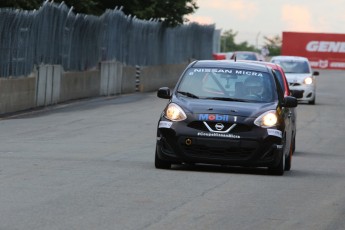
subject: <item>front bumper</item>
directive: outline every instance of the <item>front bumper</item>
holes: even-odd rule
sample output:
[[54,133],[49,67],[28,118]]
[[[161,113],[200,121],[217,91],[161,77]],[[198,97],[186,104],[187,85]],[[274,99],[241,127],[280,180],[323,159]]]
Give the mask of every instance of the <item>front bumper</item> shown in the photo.
[[197,130],[184,126],[182,124],[176,123],[169,128],[158,128],[157,135],[157,154],[160,159],[174,163],[198,163],[224,165],[258,167],[275,167],[279,162],[283,153],[282,138],[276,136],[268,135],[267,129],[256,127],[251,130],[246,130],[238,132],[223,134]]
[[303,91],[303,95],[302,98],[298,98],[299,101],[313,101],[315,98],[315,93],[316,89],[315,84],[307,85],[303,84],[295,85],[290,83],[290,87],[289,85],[290,90],[298,90]]

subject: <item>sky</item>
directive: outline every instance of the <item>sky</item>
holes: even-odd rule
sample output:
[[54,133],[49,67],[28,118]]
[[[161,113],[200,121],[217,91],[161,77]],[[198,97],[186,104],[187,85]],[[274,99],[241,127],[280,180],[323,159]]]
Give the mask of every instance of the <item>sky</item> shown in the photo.
[[279,36],[282,37],[282,32],[306,32],[329,33],[345,33],[345,0],[251,0],[195,0],[199,7],[194,14],[187,17],[190,21],[208,25],[215,24],[216,29],[221,29],[222,32],[230,29],[237,33],[235,40],[236,43],[246,41],[251,45],[261,47],[264,43],[264,36],[269,37]]

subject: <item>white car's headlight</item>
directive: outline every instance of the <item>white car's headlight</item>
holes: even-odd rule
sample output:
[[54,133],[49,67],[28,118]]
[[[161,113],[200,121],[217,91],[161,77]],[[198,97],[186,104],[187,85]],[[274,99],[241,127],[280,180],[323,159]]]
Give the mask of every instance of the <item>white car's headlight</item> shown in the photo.
[[170,103],[167,108],[165,113],[165,117],[168,119],[172,121],[181,121],[186,119],[187,117],[185,113],[181,107],[174,103]]
[[271,110],[264,113],[257,118],[255,119],[254,124],[258,126],[263,128],[267,128],[275,126],[278,124],[278,117],[275,110]]
[[312,84],[313,82],[313,81],[312,77],[308,77],[304,79],[304,83],[308,85]]

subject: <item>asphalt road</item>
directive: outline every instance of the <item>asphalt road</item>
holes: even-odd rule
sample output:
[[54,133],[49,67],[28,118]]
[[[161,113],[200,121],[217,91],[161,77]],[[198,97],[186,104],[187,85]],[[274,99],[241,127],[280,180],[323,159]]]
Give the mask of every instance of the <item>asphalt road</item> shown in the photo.
[[40,111],[35,111],[0,120],[0,230],[93,230],[192,229],[212,230],[223,229],[247,230],[290,229],[316,230],[320,229],[345,230],[345,102],[344,98],[345,72],[339,71],[322,71],[318,81],[316,105],[299,104],[298,109],[298,127],[296,151],[293,157],[291,171],[282,176],[270,176],[265,169],[245,169],[229,167],[201,166],[183,166],[168,170],[154,169],[155,132],[159,115],[167,101],[156,97],[154,93],[143,94],[139,93],[108,98],[99,98],[74,102],[50,107]]

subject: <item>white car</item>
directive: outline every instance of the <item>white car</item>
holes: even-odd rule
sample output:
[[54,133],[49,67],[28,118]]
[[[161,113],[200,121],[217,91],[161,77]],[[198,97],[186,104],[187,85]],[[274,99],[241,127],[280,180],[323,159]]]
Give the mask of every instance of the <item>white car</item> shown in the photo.
[[297,99],[300,101],[306,101],[310,104],[315,104],[316,96],[316,80],[315,76],[319,75],[319,71],[313,71],[307,58],[298,56],[275,56],[271,58],[271,62],[278,64],[282,67],[285,73],[286,77],[288,81],[290,90],[295,91],[302,91],[302,97]]

